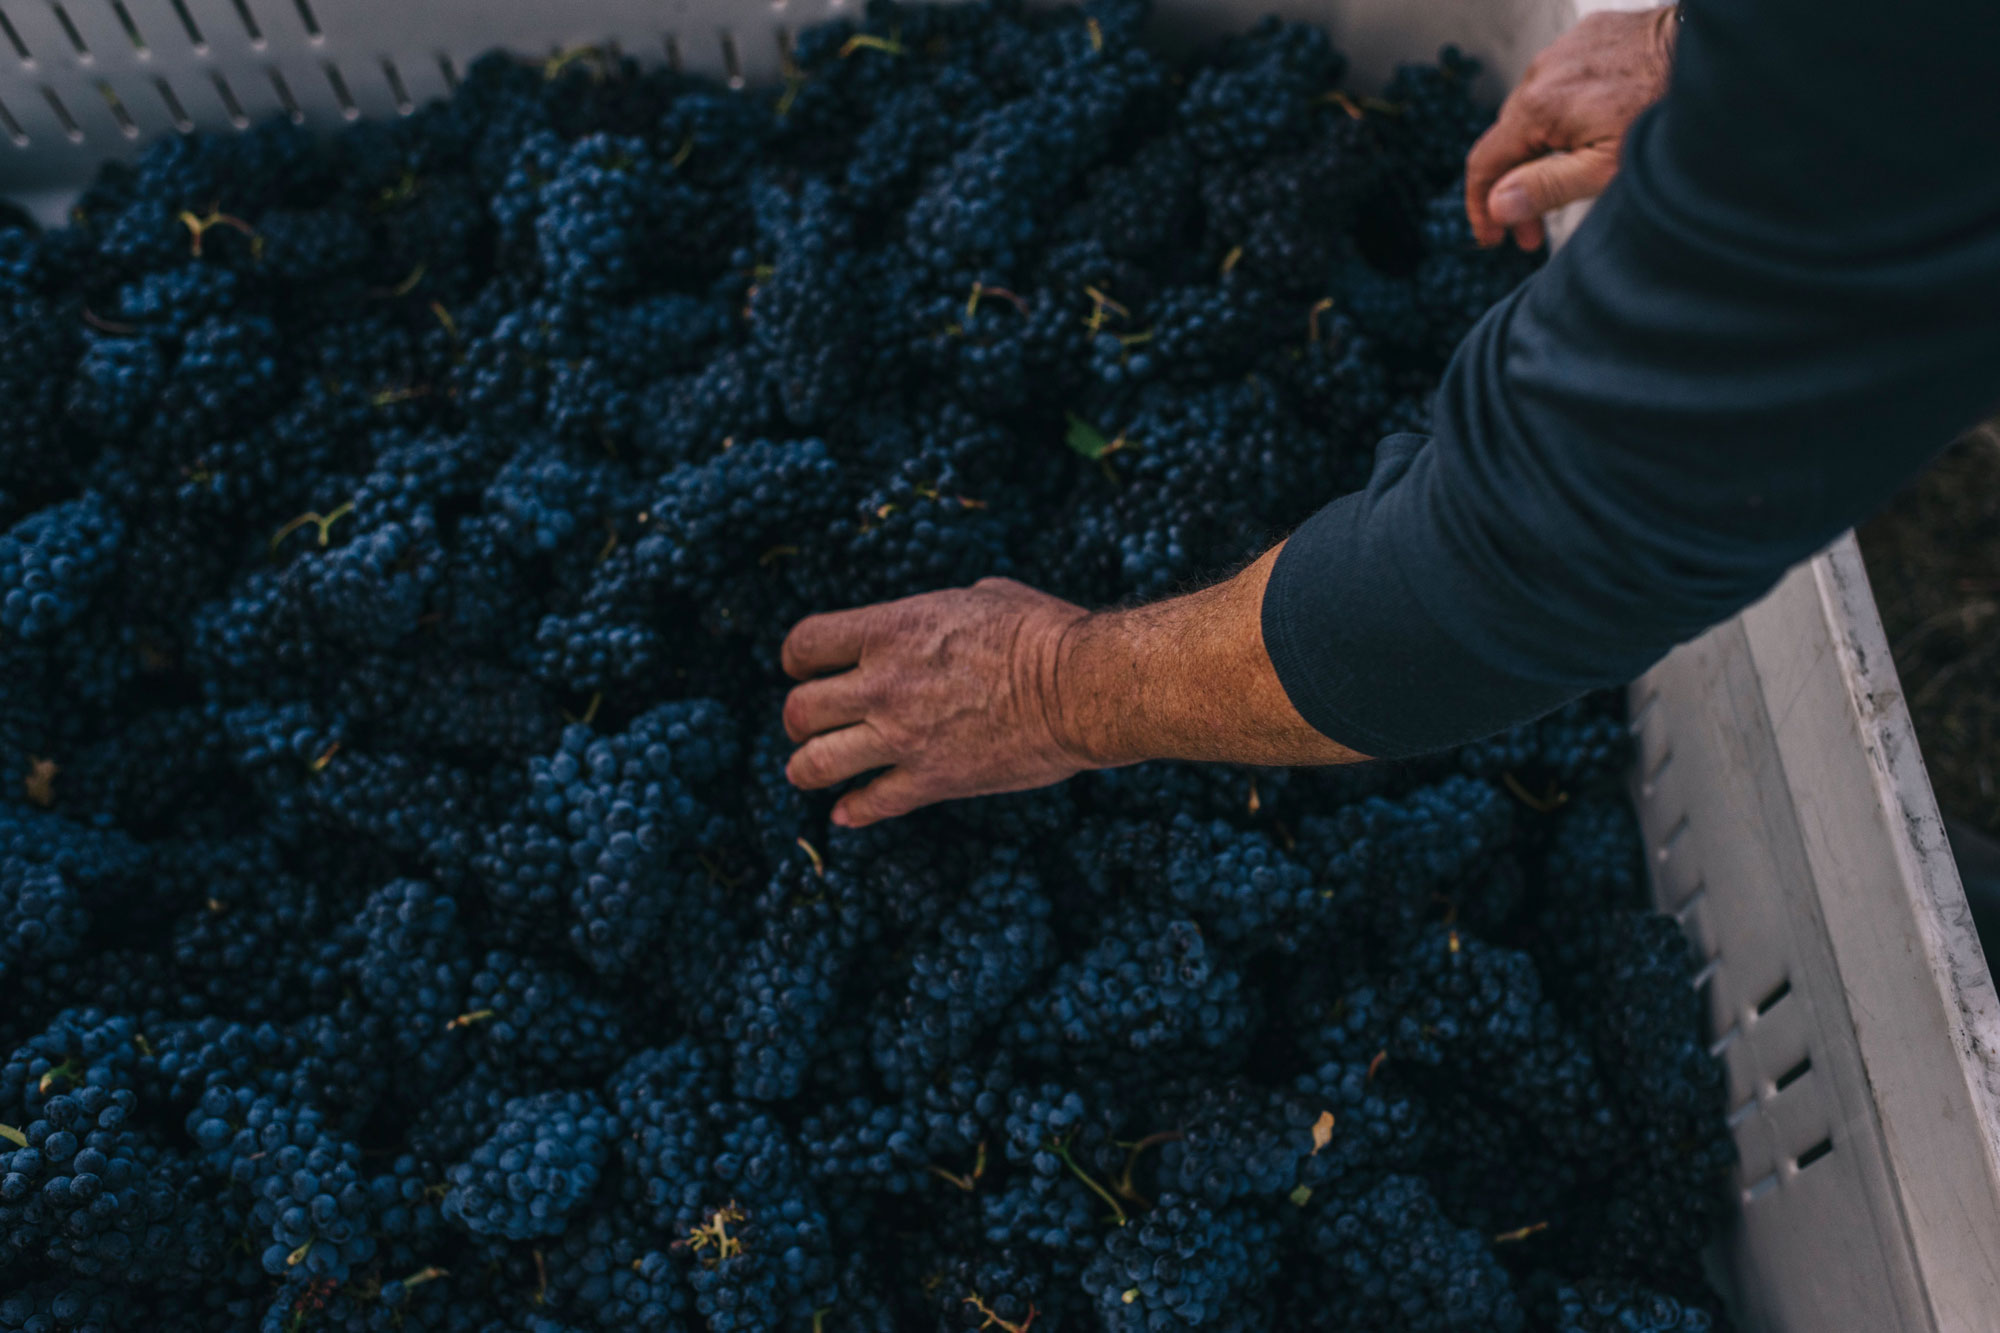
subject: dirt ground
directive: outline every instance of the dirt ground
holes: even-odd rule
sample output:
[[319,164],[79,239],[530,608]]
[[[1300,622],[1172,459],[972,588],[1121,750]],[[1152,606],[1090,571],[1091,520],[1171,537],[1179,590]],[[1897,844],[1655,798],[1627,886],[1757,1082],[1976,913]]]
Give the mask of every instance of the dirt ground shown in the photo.
[[1859,532],[1860,544],[1934,788],[1945,816],[2000,837],[2000,418],[1955,445]]

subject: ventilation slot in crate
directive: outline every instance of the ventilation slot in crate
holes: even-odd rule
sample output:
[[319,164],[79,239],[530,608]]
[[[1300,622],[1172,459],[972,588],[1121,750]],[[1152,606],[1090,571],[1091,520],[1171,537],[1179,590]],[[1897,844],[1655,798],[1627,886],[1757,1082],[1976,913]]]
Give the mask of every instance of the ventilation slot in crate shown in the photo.
[[91,51],[64,6],[58,3],[51,3],[50,8],[59,25],[81,63],[90,63]]
[[171,0],[172,7],[194,52],[198,55],[206,55],[208,47],[202,31],[186,6],[185,0]]
[[0,32],[4,37],[16,56],[23,64],[32,66],[33,62],[32,54],[4,10],[0,10]]
[[725,81],[731,89],[741,89],[745,84],[735,37],[731,31],[724,29],[719,34],[719,41],[723,62]]
[[274,68],[269,71],[269,79],[285,115],[295,124],[303,123],[305,119],[305,112],[279,69]]
[[390,89],[398,115],[409,115],[414,111],[415,105],[394,62],[385,57],[380,63],[385,82]]
[[122,0],[110,0],[110,6],[121,28],[136,54],[142,59],[150,56],[150,51],[127,7]]
[[83,130],[66,105],[54,89],[46,87],[42,89],[44,98],[61,127],[65,136],[73,143],[82,143],[85,137]]
[[138,138],[139,128],[123,101],[108,82],[101,81],[96,85],[100,95],[104,100],[116,124],[120,134],[128,140]]
[[351,94],[345,79],[335,62],[329,60],[323,65],[324,74],[338,104],[343,118],[353,120],[359,117],[360,111]]
[[228,80],[221,72],[217,71],[211,77],[219,100],[231,125],[238,130],[246,128],[249,123],[249,119]]
[[253,49],[261,49],[266,43],[259,24],[249,7],[248,0],[232,0],[232,4],[244,29]]
[[164,75],[154,78],[155,88],[174,128],[181,133],[187,133],[193,131],[194,123],[168,79]]

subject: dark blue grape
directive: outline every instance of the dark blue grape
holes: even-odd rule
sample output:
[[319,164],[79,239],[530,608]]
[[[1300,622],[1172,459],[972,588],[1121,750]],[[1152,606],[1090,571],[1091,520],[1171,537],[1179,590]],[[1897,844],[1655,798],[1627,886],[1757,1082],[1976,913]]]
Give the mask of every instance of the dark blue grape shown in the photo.
[[615,1121],[594,1097],[571,1093],[549,1093],[510,1102],[493,1134],[450,1171],[450,1191],[444,1196],[444,1216],[477,1234],[501,1236],[518,1240],[561,1233],[565,1218],[594,1191],[615,1130]]
[[97,586],[108,576],[124,530],[124,522],[101,496],[94,492],[23,519],[0,537],[0,630],[30,641],[43,638],[71,624],[82,614]]
[[1525,1320],[1508,1275],[1485,1238],[1456,1226],[1440,1210],[1421,1178],[1389,1174],[1364,1190],[1316,1205],[1305,1243],[1316,1270],[1307,1285],[1323,1308],[1341,1309],[1361,1327],[1406,1329],[1413,1333],[1444,1333],[1448,1330],[1491,1330],[1502,1333],[1524,1329]]

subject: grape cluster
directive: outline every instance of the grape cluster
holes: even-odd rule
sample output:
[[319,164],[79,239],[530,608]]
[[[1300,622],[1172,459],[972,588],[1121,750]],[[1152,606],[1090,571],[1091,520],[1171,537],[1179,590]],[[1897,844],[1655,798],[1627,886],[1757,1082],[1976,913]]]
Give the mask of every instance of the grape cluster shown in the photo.
[[1484,1236],[1456,1225],[1442,1212],[1422,1178],[1389,1175],[1316,1211],[1308,1247],[1324,1266],[1315,1275],[1316,1299],[1346,1312],[1356,1328],[1393,1327],[1420,1333],[1473,1330],[1515,1333],[1526,1325],[1508,1273]]
[[1713,1333],[1728,1326],[1701,1304],[1691,1304],[1629,1282],[1589,1282],[1577,1287],[1561,1287],[1555,1294],[1552,1313],[1554,1333]]
[[60,872],[52,867],[9,860],[0,864],[0,970],[15,965],[17,960],[52,959],[70,956],[81,947],[89,918]]
[[443,1201],[444,1215],[478,1236],[498,1235],[518,1240],[561,1233],[568,1214],[595,1189],[614,1123],[594,1096],[574,1093],[546,1093],[509,1102],[494,1133],[449,1172],[450,1188]]
[[1532,258],[1474,248],[1456,214],[1459,162],[1489,115],[1459,54],[1358,89],[1323,31],[1275,21],[1182,60],[1144,45],[1139,0],[1051,8],[975,0],[932,7],[886,3],[798,34],[783,87],[739,92],[599,51],[476,62],[448,101],[322,138],[285,123],[165,140],[100,176],[59,231],[0,216],[0,846],[0,1330],[311,1333],[820,1333],[1721,1328],[1697,1258],[1726,1211],[1730,1144],[1679,932],[1646,909],[1616,702],[1598,697],[1451,754],[1326,772],[1146,764],[850,830],[786,780],[779,643],[799,616],[1007,574],[1092,605],[1153,596],[1216,575],[1367,476],[1376,440],[1413,426],[1464,329],[1530,273]]
[[24,641],[35,641],[63,628],[83,613],[95,588],[113,572],[115,555],[123,530],[122,519],[97,492],[88,492],[78,499],[57,504],[26,517],[0,537],[0,628]]

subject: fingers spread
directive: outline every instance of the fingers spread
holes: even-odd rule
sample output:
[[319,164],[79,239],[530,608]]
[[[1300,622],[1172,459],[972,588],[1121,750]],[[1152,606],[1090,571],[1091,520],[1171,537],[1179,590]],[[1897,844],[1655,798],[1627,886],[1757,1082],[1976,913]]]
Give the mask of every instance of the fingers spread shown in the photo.
[[850,610],[812,615],[798,622],[789,633],[781,648],[781,664],[788,675],[800,680],[853,666],[857,660],[868,629],[880,607],[863,607]]
[[871,770],[888,766],[894,757],[879,734],[864,723],[817,735],[794,752],[787,764],[786,777],[796,786],[808,790],[824,788]]
[[885,819],[897,817],[944,798],[944,794],[927,792],[922,782],[906,769],[894,768],[863,787],[842,797],[836,804],[831,817],[833,822],[844,827],[857,828]]
[[1514,227],[1534,221],[1565,204],[1601,193],[1617,170],[1617,148],[1615,144],[1594,144],[1572,152],[1550,155],[1519,166],[1506,173],[1493,187],[1487,200],[1491,218],[1503,227]]
[[860,668],[810,680],[790,690],[783,708],[783,722],[788,737],[795,743],[801,743],[814,736],[862,721],[866,714],[866,688],[860,678]]

